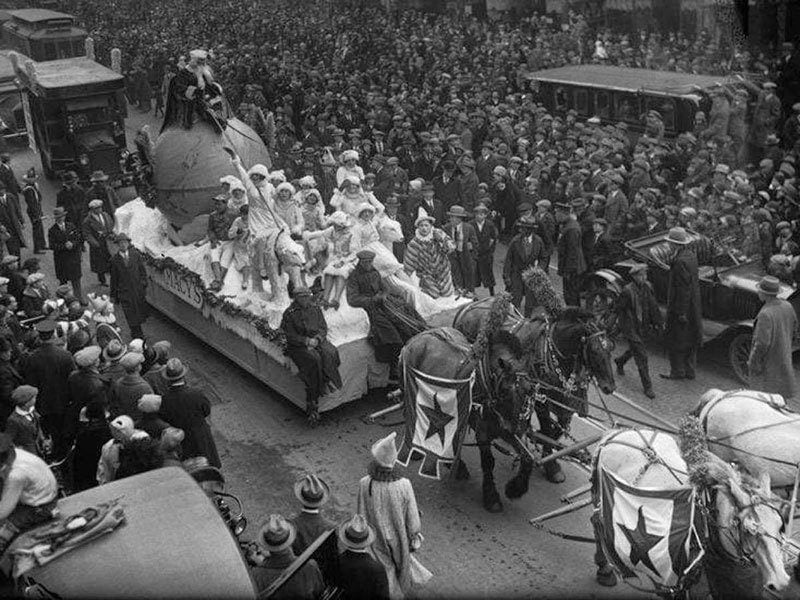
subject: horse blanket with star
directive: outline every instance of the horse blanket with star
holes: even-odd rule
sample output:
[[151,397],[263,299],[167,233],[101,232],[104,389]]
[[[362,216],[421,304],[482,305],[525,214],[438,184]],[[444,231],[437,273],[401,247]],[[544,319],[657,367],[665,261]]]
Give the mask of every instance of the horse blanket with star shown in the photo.
[[460,449],[466,430],[472,399],[472,392],[475,379],[474,371],[467,379],[446,379],[432,376],[406,366],[404,375],[405,403],[405,435],[399,452],[398,461],[406,467],[415,456],[422,456],[419,472],[421,476],[436,479],[442,479],[441,466],[451,465],[459,455]]
[[703,556],[698,534],[695,527],[695,491],[690,486],[664,490],[638,488],[628,485],[604,469],[599,469],[598,474],[600,487],[599,506],[602,533],[600,541],[609,559],[625,579],[636,578],[653,584],[657,588],[675,586],[683,575]]

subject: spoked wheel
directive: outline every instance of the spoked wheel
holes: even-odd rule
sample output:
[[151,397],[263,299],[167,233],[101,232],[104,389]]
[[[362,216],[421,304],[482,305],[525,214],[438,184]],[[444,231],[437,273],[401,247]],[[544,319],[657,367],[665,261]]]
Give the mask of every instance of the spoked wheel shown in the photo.
[[616,306],[618,295],[615,291],[605,287],[597,287],[587,292],[586,299],[586,308],[592,311],[605,330],[608,336],[612,337],[616,334],[617,320]]
[[738,380],[746,386],[750,384],[750,379],[747,365],[752,344],[752,334],[749,332],[741,332],[734,336],[729,346],[728,356],[730,365]]

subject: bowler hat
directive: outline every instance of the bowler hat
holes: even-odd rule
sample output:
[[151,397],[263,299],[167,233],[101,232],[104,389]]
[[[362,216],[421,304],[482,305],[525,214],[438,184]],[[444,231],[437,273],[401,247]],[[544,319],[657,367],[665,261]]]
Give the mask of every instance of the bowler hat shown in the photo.
[[325,504],[330,499],[330,489],[327,483],[320,478],[313,474],[306,474],[303,478],[297,481],[294,485],[294,492],[295,496],[305,507],[312,508],[317,508]]
[[293,524],[280,515],[272,514],[269,518],[267,523],[261,528],[259,537],[263,543],[270,552],[277,552],[291,547],[296,537],[296,529]]
[[375,541],[375,533],[372,527],[368,523],[363,515],[356,514],[349,520],[340,525],[338,529],[338,536],[344,547],[350,549],[359,550],[368,548]]
[[772,276],[763,276],[757,285],[757,290],[764,294],[775,296],[780,292],[780,283],[778,279]]
[[465,208],[459,205],[452,205],[450,209],[447,213],[448,216],[453,216],[462,218],[466,218],[469,216]]

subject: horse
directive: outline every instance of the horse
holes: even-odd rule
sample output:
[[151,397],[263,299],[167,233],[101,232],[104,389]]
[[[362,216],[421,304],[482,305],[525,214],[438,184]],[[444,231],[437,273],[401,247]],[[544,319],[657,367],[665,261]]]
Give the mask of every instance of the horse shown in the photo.
[[[608,432],[596,447],[593,458],[592,498],[595,509],[591,521],[595,532],[597,579],[601,585],[612,586],[618,581],[611,560],[620,570],[619,556],[613,548],[613,539],[605,529],[610,514],[614,514],[614,507],[604,504],[600,487],[601,472],[606,471],[625,484],[635,489],[670,491],[691,486],[695,487],[697,507],[695,524],[699,542],[706,548],[701,564],[714,597],[757,597],[761,586],[773,591],[780,591],[788,586],[789,578],[784,568],[780,541],[784,520],[781,510],[782,501],[771,494],[768,477],[759,480],[729,465],[697,444],[682,437],[680,448],[675,438],[666,433],[645,429],[626,429]],[[687,569],[674,580],[668,580],[648,574],[661,596],[674,597],[697,581]],[[644,559],[653,564],[647,550]]]
[[[506,492],[509,497],[519,497],[527,490],[532,464],[523,440],[529,431],[532,412],[532,395],[534,388],[523,358],[511,351],[505,344],[488,342],[489,335],[479,335],[477,342],[472,343],[458,330],[448,327],[438,327],[419,333],[408,341],[401,352],[400,365],[404,368],[410,367],[427,374],[446,379],[464,379],[476,372],[476,384],[473,391],[473,401],[480,407],[470,414],[470,426],[475,432],[480,452],[483,475],[483,505],[489,512],[501,512],[502,503],[494,483],[494,460],[490,447],[492,440],[499,437],[511,445],[522,458],[519,472],[507,483]],[[469,477],[465,465],[459,460],[456,466],[458,479]],[[498,311],[505,315],[506,306],[502,301]]]
[[[524,318],[509,305],[505,319],[494,338],[525,357],[529,374],[541,384],[534,407],[543,435],[556,440],[569,430],[573,413],[585,416],[588,410],[586,398],[589,383],[593,377],[604,394],[615,392],[616,387],[611,360],[612,344],[591,313],[575,307],[563,308],[552,322],[543,316]],[[455,314],[453,326],[473,341],[486,315],[491,308],[495,299],[487,298],[465,306]],[[550,461],[545,466],[545,476],[550,482],[561,483],[565,478],[557,461]],[[553,446],[545,444],[542,451],[548,454],[553,451]],[[491,453],[491,447],[481,447],[482,452]]]
[[789,411],[783,398],[779,395],[747,390],[739,390],[728,392],[713,388],[704,393],[692,414],[699,417],[708,438],[709,450],[726,462],[736,462],[748,471],[755,474],[768,473],[773,487],[788,487],[793,485],[797,471],[796,465],[800,462],[800,414]]

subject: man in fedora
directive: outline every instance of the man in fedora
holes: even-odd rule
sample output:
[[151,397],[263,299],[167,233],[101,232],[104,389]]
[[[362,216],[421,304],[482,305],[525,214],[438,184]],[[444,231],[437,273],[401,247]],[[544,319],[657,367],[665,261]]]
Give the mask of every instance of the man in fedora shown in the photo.
[[98,199],[102,201],[102,208],[103,212],[114,218],[116,209],[120,207],[121,203],[115,191],[107,183],[110,177],[101,170],[97,170],[92,173],[90,177],[91,187],[86,194],[87,201]]
[[459,205],[454,205],[446,212],[450,222],[444,226],[444,232],[455,242],[455,250],[449,255],[453,282],[458,292],[462,295],[469,298],[474,296],[474,277],[475,265],[477,257],[478,243],[477,235],[472,225],[466,220],[469,216],[465,208]]
[[178,358],[168,359],[162,375],[169,385],[168,391],[163,395],[159,415],[172,426],[182,429],[186,434],[182,445],[183,459],[203,455],[213,467],[221,468],[221,463],[208,420],[211,412],[210,401],[200,389],[188,386],[185,380],[186,368]]
[[329,500],[331,495],[329,486],[325,481],[313,474],[306,474],[294,484],[294,495],[302,504],[302,511],[289,519],[296,528],[297,536],[292,546],[295,554],[299,555],[307,548],[322,534],[335,528],[336,524],[325,517],[321,513],[321,509]]
[[474,220],[470,223],[475,231],[477,240],[475,284],[488,288],[489,296],[494,296],[495,291],[494,262],[494,253],[499,234],[494,222],[488,218],[489,210],[485,204],[479,203],[474,210]]
[[577,217],[576,208],[566,203],[556,203],[556,218],[562,227],[557,242],[558,266],[558,275],[562,277],[563,295],[565,303],[570,306],[580,306],[580,294],[583,275],[587,267],[582,240],[582,230]]
[[[269,555],[260,566],[255,567],[252,571],[252,575],[257,592],[261,593],[268,589],[273,582],[280,577],[296,558],[291,546],[296,538],[296,531],[295,526],[280,515],[272,514],[259,533],[259,540]],[[315,560],[311,559],[302,565],[292,577],[271,597],[302,600],[314,600],[320,597],[325,587],[321,573]]]
[[26,211],[31,223],[34,248],[34,254],[40,254],[45,252],[46,246],[45,236],[42,222],[43,218],[42,203],[42,197],[37,182],[37,176],[35,167],[31,167],[26,173],[23,178],[24,186],[22,191],[26,204]]
[[375,539],[374,529],[369,525],[363,515],[357,514],[338,527],[338,536],[341,544],[345,549],[339,558],[339,565],[337,583],[343,594],[344,599],[353,600],[358,598],[389,599],[388,581],[384,567],[368,553]]
[[674,227],[669,230],[666,240],[676,248],[670,267],[668,284],[665,341],[670,362],[670,374],[660,374],[663,379],[695,379],[696,353],[702,342],[702,318],[697,256],[695,250],[690,245],[691,239],[683,227]]
[[76,227],[80,227],[88,211],[88,204],[84,190],[79,184],[77,172],[69,171],[62,176],[62,189],[57,193],[56,202],[56,206],[62,208],[66,211],[67,220]]
[[638,370],[645,394],[650,399],[655,398],[649,371],[645,342],[649,334],[659,331],[663,325],[663,320],[651,286],[647,279],[647,265],[643,263],[634,263],[630,270],[631,282],[624,287],[617,302],[617,308],[619,328],[622,335],[628,343],[628,349],[622,355],[615,359],[618,373],[624,376],[624,366],[632,357]]
[[795,398],[796,393],[796,384],[794,370],[792,364],[792,339],[797,323],[796,314],[791,304],[786,300],[778,297],[781,288],[777,277],[765,276],[757,283],[758,297],[764,303],[757,316],[748,363],[750,378],[750,388],[764,392],[780,394],[787,400]]
[[21,214],[17,197],[9,193],[6,187],[6,184],[0,181],[0,224],[6,231],[5,245],[9,254],[19,256],[21,247],[26,247],[23,230],[24,223]]
[[75,224],[67,220],[69,213],[62,207],[56,207],[53,214],[55,222],[48,230],[48,243],[53,255],[56,277],[60,284],[71,282],[76,298],[82,299],[81,279],[82,274],[81,259],[83,244],[82,237]]
[[533,297],[533,291],[527,288],[522,279],[522,274],[528,267],[539,266],[545,269],[544,262],[545,257],[543,241],[535,232],[536,226],[536,220],[530,216],[524,216],[517,220],[518,233],[510,240],[503,266],[503,277],[505,288],[511,295],[512,302],[517,309],[521,308],[524,297],[525,301],[524,316],[530,316],[535,305]]
[[130,330],[131,338],[144,339],[142,326],[149,314],[149,310],[146,300],[147,276],[142,258],[138,250],[131,245],[131,241],[128,235],[120,232],[116,237],[118,252],[112,257],[110,265],[110,297],[115,304],[121,306]]
[[108,243],[113,239],[114,220],[112,216],[103,210],[104,205],[102,200],[96,198],[89,201],[89,213],[82,223],[82,229],[83,237],[89,245],[90,268],[97,275],[99,284],[103,286],[107,285],[106,276],[110,268],[111,254]]

